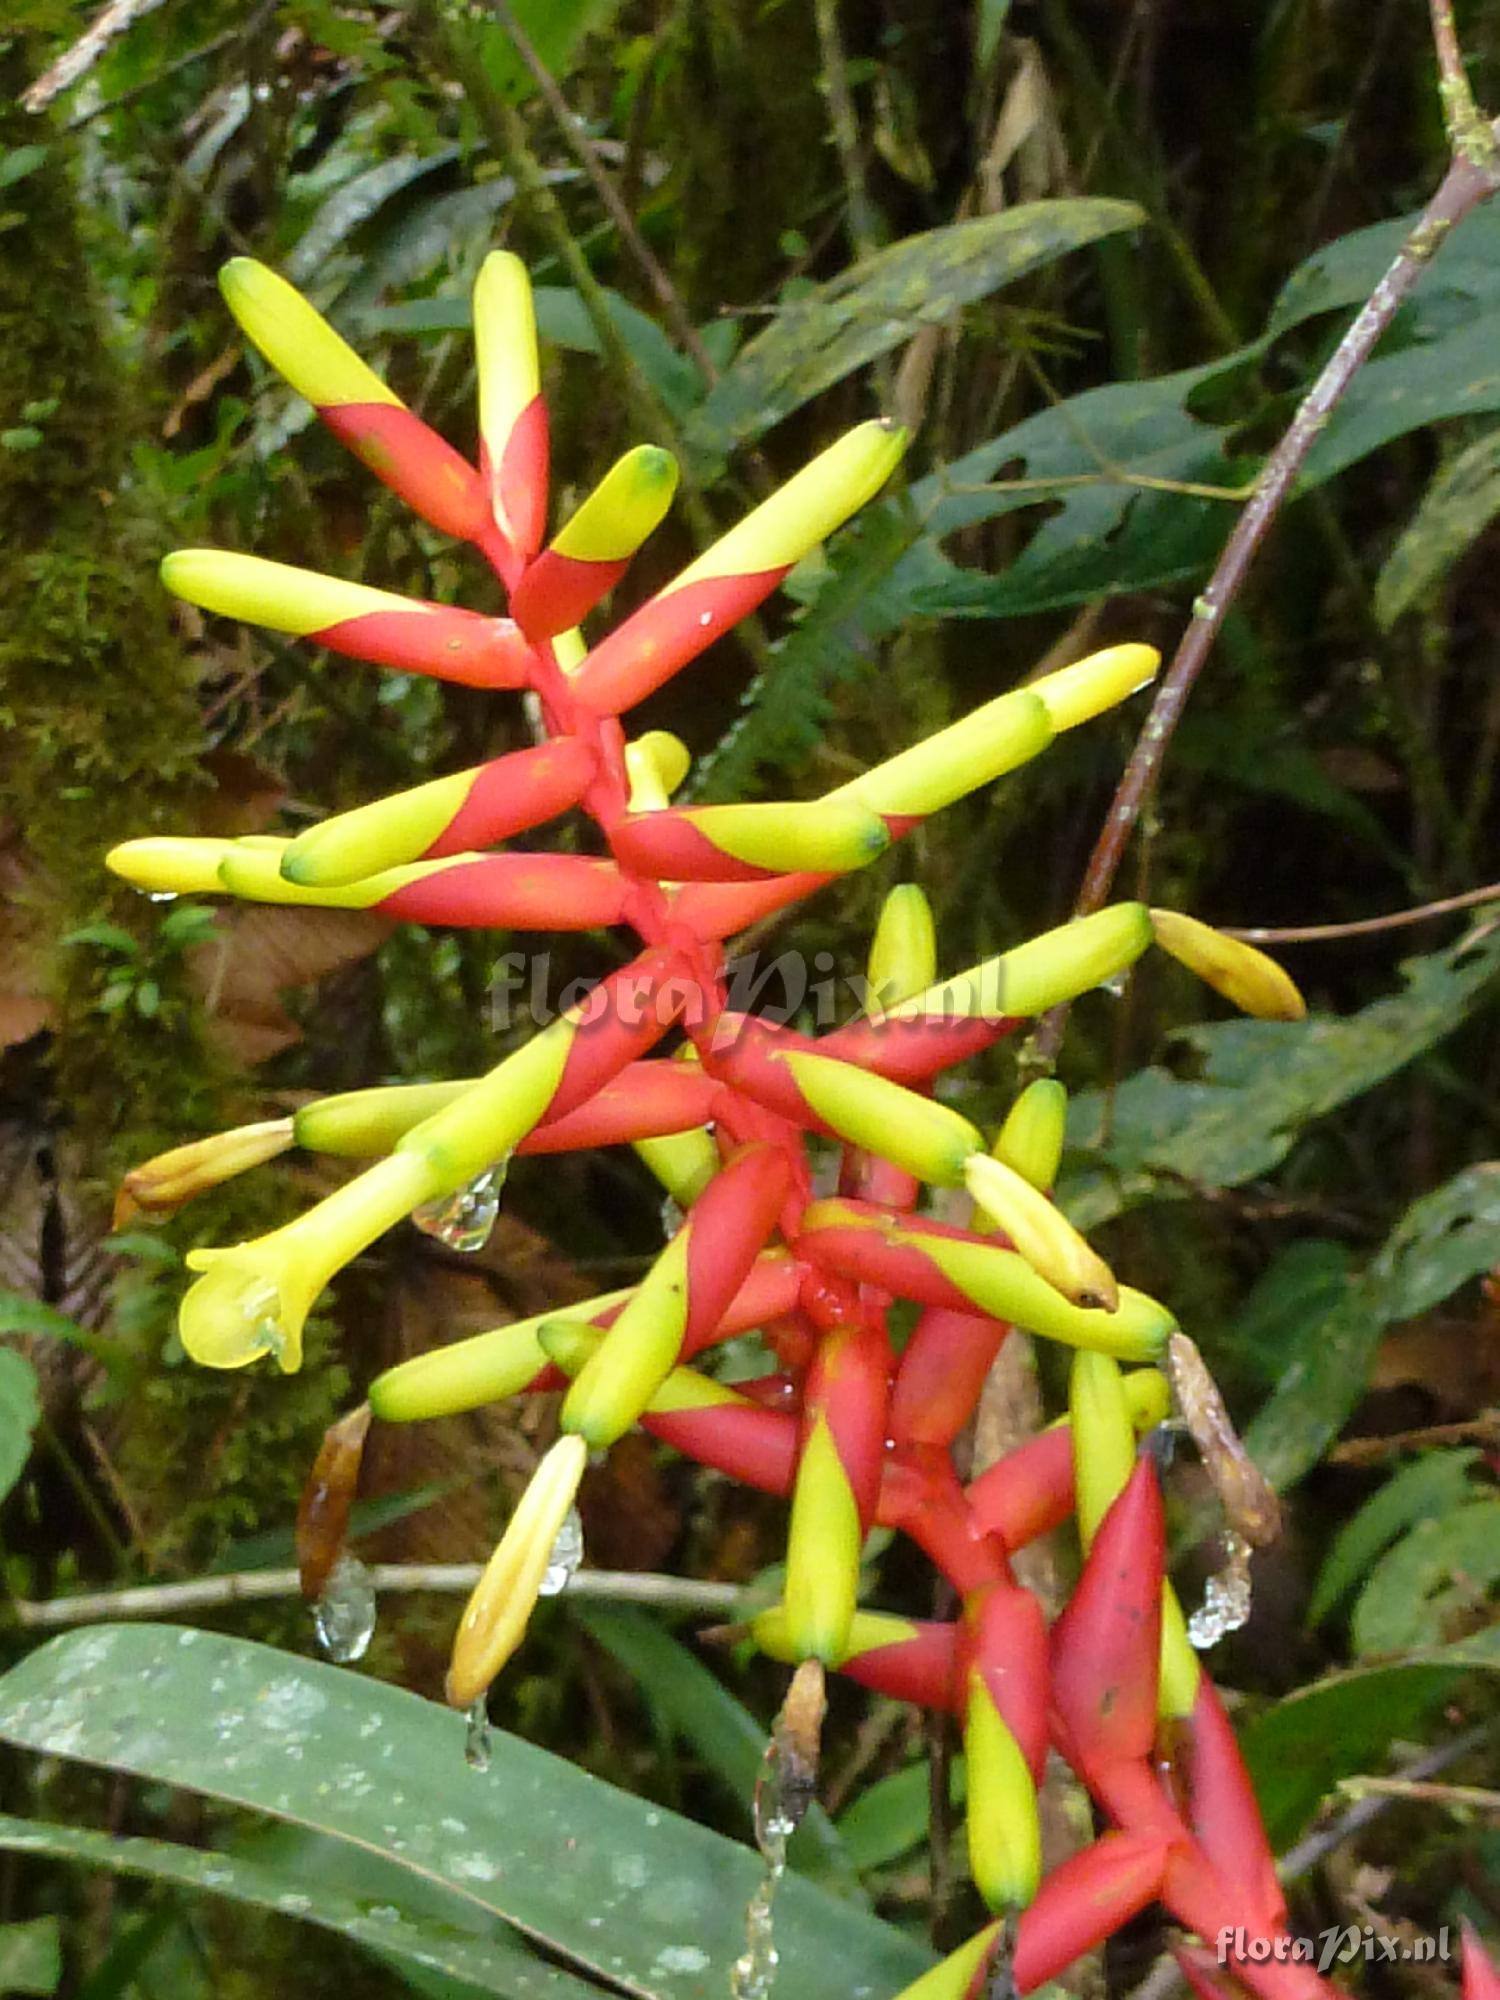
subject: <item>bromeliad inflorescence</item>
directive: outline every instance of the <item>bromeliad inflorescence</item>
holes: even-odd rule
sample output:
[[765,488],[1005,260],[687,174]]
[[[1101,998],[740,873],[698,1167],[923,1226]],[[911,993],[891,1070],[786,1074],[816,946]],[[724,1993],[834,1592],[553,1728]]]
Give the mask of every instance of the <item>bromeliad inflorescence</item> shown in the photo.
[[[474,295],[481,434],[477,469],[428,429],[288,284],[247,259],[226,268],[223,291],[244,332],[374,474],[439,530],[474,543],[508,590],[509,616],[488,618],[245,556],[198,549],[169,556],[162,574],[179,596],[369,662],[535,698],[541,743],[341,815],[289,840],[144,838],[115,849],[111,867],[140,888],[369,910],[435,925],[634,932],[639,954],[479,1079],[352,1092],[161,1157],[129,1177],[136,1204],[159,1209],[290,1146],[372,1162],[302,1217],[256,1240],[192,1253],[181,1340],[207,1366],[300,1365],[304,1318],[335,1272],[403,1218],[478,1235],[509,1156],[630,1143],[684,1211],[675,1233],[637,1286],[451,1344],[389,1370],[370,1386],[369,1413],[391,1424],[445,1415],[530,1388],[563,1387],[559,1440],[545,1456],[461,1618],[448,1679],[451,1700],[472,1705],[520,1642],[588,1458],[634,1427],[791,1505],[784,1601],[753,1624],[768,1654],[842,1670],[875,1689],[956,1712],[966,1744],[971,1869],[998,1921],[913,1990],[945,2000],[988,1978],[999,1953],[1020,1991],[1034,1988],[1156,1898],[1205,1941],[1227,1927],[1275,1938],[1284,1910],[1251,1790],[1165,1574],[1157,1472],[1137,1441],[1167,1414],[1171,1313],[1117,1278],[1048,1198],[1062,1149],[1065,1093],[1046,1079],[1023,1090],[993,1142],[934,1094],[939,1077],[1039,1013],[1123,972],[1154,940],[1251,1012],[1294,1018],[1301,1000],[1271,961],[1181,915],[1120,904],[940,980],[930,910],[915,886],[891,891],[872,946],[866,1016],[818,1039],[729,1008],[724,941],[875,857],[940,808],[1011,770],[1149,681],[1159,663],[1150,647],[1122,644],[1037,679],[811,803],[675,806],[688,753],[661,731],[629,739],[620,719],[770,594],[798,561],[877,492],[902,456],[902,433],[873,421],[842,437],[592,648],[577,629],[671,504],[676,466],[653,447],[629,451],[546,545],[548,444],[529,283],[518,259],[498,253],[485,262]],[[1070,1415],[964,1486],[950,1452],[1013,1325],[1074,1348]],[[876,1523],[903,1530],[927,1552],[961,1600],[956,1622],[924,1624],[858,1608],[861,1542]],[[1109,1829],[1043,1880],[1035,1793],[1051,1745],[1085,1781]],[[1074,1596],[1052,1627],[1010,1565],[1015,1551],[1075,1513],[1086,1555]],[[490,849],[573,808],[593,819],[608,857]],[[692,1365],[707,1347],[760,1328],[777,1372],[730,1388]],[[1308,1968],[1271,1954],[1234,1972],[1267,2000],[1320,1987]],[[330,1434],[328,1489],[349,1492],[364,1411]],[[968,1192],[978,1216],[962,1228],[917,1213],[929,1187]],[[842,1143],[839,1193],[815,1199],[809,1138]],[[895,1300],[921,1309],[898,1354],[888,1318]],[[1190,1977],[1216,1994],[1222,1977],[1188,1954]]]

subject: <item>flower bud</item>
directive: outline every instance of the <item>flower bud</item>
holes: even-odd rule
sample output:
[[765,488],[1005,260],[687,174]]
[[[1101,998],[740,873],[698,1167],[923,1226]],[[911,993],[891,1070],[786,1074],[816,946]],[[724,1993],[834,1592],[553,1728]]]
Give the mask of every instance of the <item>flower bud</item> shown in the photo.
[[105,865],[112,873],[148,894],[167,895],[221,892],[219,871],[224,859],[236,849],[238,843],[228,838],[161,836],[150,836],[119,843],[105,856]]
[[589,1454],[581,1437],[563,1436],[556,1441],[537,1468],[464,1611],[457,1632],[445,1690],[450,1705],[465,1709],[481,1696],[521,1642],[547,1572],[559,1531],[575,1500]]
[[573,627],[621,579],[632,556],[665,516],[677,487],[678,468],[670,452],[641,445],[620,458],[554,538],[550,546],[528,565],[511,596],[511,614],[531,639],[552,637]]
[[1289,1021],[1303,1020],[1307,1011],[1304,1000],[1292,980],[1274,960],[1252,946],[1178,912],[1154,909],[1148,913],[1156,941],[1173,957],[1245,1013],[1259,1018]]
[[836,875],[866,866],[889,846],[890,834],[882,818],[853,802],[814,801],[671,808],[630,815],[611,828],[611,845],[620,863],[634,873],[674,881],[752,881],[796,866]]
[[168,1215],[200,1193],[285,1152],[296,1142],[291,1118],[245,1125],[169,1150],[130,1170],[121,1183],[114,1206],[113,1227],[119,1231],[138,1215]]
[[305,886],[347,883],[415,860],[442,858],[482,848],[543,823],[577,802],[597,770],[597,756],[577,738],[563,737],[371,803],[321,822],[293,840],[280,859],[286,879]]
[[818,1414],[804,1441],[797,1471],[788,1536],[784,1605],[788,1639],[797,1659],[816,1658],[831,1666],[846,1654],[856,1608],[863,1530],[854,1493],[826,1415]]
[[936,976],[936,942],[933,912],[925,893],[915,884],[903,884],[890,891],[883,901],[866,968],[872,1016],[932,984]]
[[1001,1160],[977,1152],[964,1162],[963,1177],[973,1199],[1005,1232],[1015,1249],[1040,1276],[1076,1305],[1113,1312],[1119,1304],[1119,1287],[1111,1270],[1046,1195]]
[[1144,904],[1118,904],[1044,933],[1009,952],[987,960],[928,989],[894,1010],[898,1017],[921,1015],[1029,1018],[1106,981],[1127,969],[1152,941],[1152,923]]
[[1128,643],[1107,648],[1028,683],[1027,691],[1044,701],[1055,729],[1061,732],[1104,713],[1153,681],[1161,665],[1158,650],[1145,644]]
[[959,1113],[897,1083],[824,1055],[791,1049],[782,1059],[813,1118],[848,1143],[873,1152],[935,1185],[962,1185],[967,1159],[982,1150],[983,1140],[976,1128]]
[[233,258],[220,272],[220,288],[230,310],[249,340],[288,383],[316,407],[322,420],[374,475],[441,531],[459,538],[474,538],[482,532],[486,517],[483,487],[474,468],[410,411],[298,291],[270,269],[251,258]]
[[1018,690],[1002,696],[954,724],[880,764],[830,795],[832,799],[853,798],[883,814],[900,820],[926,817],[1030,760],[1048,746],[1054,733],[1046,706],[1029,690]]
[[1046,1190],[1054,1186],[1065,1140],[1068,1095],[1063,1085],[1052,1079],[1038,1078],[1024,1088],[1013,1104],[991,1149],[993,1157],[1029,1182],[1033,1188]]
[[859,426],[827,449],[706,551],[595,648],[572,682],[577,696],[599,714],[615,714],[635,705],[700,653],[764,599],[794,565],[880,489],[903,454],[907,434],[877,421]]
[[970,1674],[963,1730],[968,1776],[967,1825],[970,1866],[974,1881],[990,1908],[1001,1911],[1024,1909],[1035,1898],[1041,1875],[1041,1844],[1035,1781],[1014,1734],[1003,1719],[980,1673]]
[[473,291],[474,346],[477,365],[482,476],[489,493],[491,512],[513,566],[506,580],[514,587],[523,567],[540,547],[545,533],[549,463],[549,431],[546,407],[541,397],[534,307],[527,268],[513,253],[496,251],[484,258]]
[[629,812],[638,814],[662,810],[668,807],[671,795],[684,780],[691,765],[690,753],[681,739],[667,731],[652,731],[626,743],[624,755],[629,786]]
[[210,612],[263,625],[357,659],[466,685],[515,688],[526,684],[531,668],[531,653],[513,622],[396,594],[263,558],[212,549],[185,549],[166,556],[161,565],[161,580],[172,593]]

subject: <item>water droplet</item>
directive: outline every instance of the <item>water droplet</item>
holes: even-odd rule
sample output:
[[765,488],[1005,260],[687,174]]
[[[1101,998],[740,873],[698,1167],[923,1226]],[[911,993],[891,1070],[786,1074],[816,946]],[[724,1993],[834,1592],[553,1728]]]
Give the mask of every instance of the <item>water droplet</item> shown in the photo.
[[469,1768],[482,1773],[489,1769],[492,1749],[490,1728],[485,1697],[480,1695],[467,1710],[467,1725],[464,1752],[465,1762]]
[[175,902],[178,898],[179,892],[164,890],[146,892],[147,899],[154,903],[162,904]]
[[763,1756],[753,1799],[753,1821],[757,1844],[766,1864],[764,1877],[746,1909],[746,1948],[730,1972],[731,2000],[766,2000],[775,1978],[780,1956],[774,1940],[774,1899],[786,1865],[787,1842],[804,1818],[814,1796],[817,1767],[817,1736],[824,1710],[822,1673],[815,1663],[804,1662],[799,1668]]
[[1121,971],[1099,982],[1099,989],[1115,998],[1123,998],[1128,988],[1129,976],[1127,971]]
[[707,628],[712,624],[712,613],[708,611],[704,611],[699,614],[699,621],[700,627]]
[[1196,1650],[1205,1650],[1246,1623],[1250,1614],[1252,1594],[1250,1568],[1251,1544],[1238,1534],[1230,1530],[1222,1538],[1226,1559],[1224,1567],[1206,1581],[1203,1603],[1188,1621],[1188,1638]]
[[319,1646],[330,1660],[344,1665],[358,1661],[365,1654],[376,1626],[377,1600],[369,1570],[356,1557],[341,1554],[315,1605],[313,1615]]
[[585,1552],[582,1521],[576,1508],[571,1508],[563,1520],[549,1557],[548,1564],[537,1594],[545,1598],[562,1592],[579,1567]]
[[482,1250],[488,1241],[498,1214],[508,1166],[508,1161],[503,1161],[453,1193],[422,1204],[413,1213],[412,1220],[417,1227],[454,1251],[469,1254]]
[[779,1953],[774,1938],[774,1897],[784,1870],[784,1855],[779,1862],[768,1859],[766,1872],[746,1911],[746,1948],[731,1970],[730,1981],[731,2000],[765,2000],[771,1990],[779,1963]]

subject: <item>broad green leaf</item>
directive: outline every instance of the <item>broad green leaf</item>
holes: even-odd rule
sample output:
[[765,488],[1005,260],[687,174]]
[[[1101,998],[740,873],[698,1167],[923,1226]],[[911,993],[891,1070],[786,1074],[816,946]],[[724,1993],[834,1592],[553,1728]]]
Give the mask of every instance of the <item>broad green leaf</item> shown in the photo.
[[[762,1874],[757,1854],[630,1796],[517,1739],[498,1735],[488,1772],[473,1771],[463,1760],[464,1718],[384,1684],[223,1635],[158,1626],[120,1625],[69,1633],[45,1645],[0,1679],[0,1737],[21,1748],[95,1762],[158,1782],[181,1785],[363,1847],[523,1932],[565,1966],[641,1995],[690,2000],[721,1990],[743,1943],[743,1911]],[[791,1874],[777,1899],[778,2000],[822,2000],[829,1961],[873,1996],[900,1990],[932,1961],[925,1951],[867,1914]]]
[[[147,1838],[124,1838],[101,1831],[0,1816],[0,1848],[219,1896],[333,1930],[397,1965],[445,1973],[480,1991],[525,2000],[592,2000],[600,1989],[538,1959],[505,1923],[490,1917],[481,1936],[456,1933],[452,1915],[446,1923],[415,1916],[392,1900],[408,1886],[409,1872],[393,1870],[383,1900],[349,1892],[322,1872],[289,1873],[236,1856]],[[52,1992],[52,1986],[17,1987],[0,1977],[0,1992]],[[473,1927],[472,1912],[459,1912],[460,1920]]]
[[59,1918],[51,1916],[28,1921],[0,1924],[0,1994],[52,1996],[63,1978]]
[[1225,1333],[1223,1347],[1245,1370],[1257,1376],[1265,1389],[1273,1386],[1300,1349],[1308,1323],[1319,1320],[1345,1297],[1353,1274],[1352,1259],[1345,1245],[1314,1237],[1289,1246],[1258,1279]]
[[1427,1452],[1417,1457],[1390,1477],[1338,1531],[1317,1579],[1307,1614],[1309,1625],[1319,1624],[1337,1603],[1367,1577],[1377,1558],[1399,1534],[1419,1522],[1440,1517],[1461,1506],[1474,1490],[1468,1469],[1480,1455],[1476,1449]]
[[1313,446],[1298,483],[1298,493],[1321,485],[1390,441],[1436,422],[1500,409],[1500,367],[1490,319],[1470,317],[1441,336],[1371,360],[1359,371]]
[[1150,381],[1111,384],[1040,412],[917,484],[910,497],[933,539],[1022,508],[1053,508],[1014,562],[998,575],[966,570],[926,552],[897,574],[909,587],[912,610],[935,616],[1010,617],[1110,594],[1164,585],[1205,571],[1232,527],[1238,502],[1143,488],[1141,478],[1223,488],[1228,496],[1252,473],[1254,464],[1228,455],[1228,432],[1197,417],[1190,407],[1194,393],[1224,373],[1230,364],[1218,363]]
[[1462,1283],[1491,1267],[1500,1257],[1500,1162],[1485,1162],[1462,1171],[1410,1206],[1371,1266],[1370,1279],[1381,1291],[1381,1308],[1392,1323],[1413,1318],[1445,1300]]
[[7,190],[40,168],[48,157],[49,148],[43,144],[26,144],[9,150],[0,157],[0,190]]
[[[768,1739],[760,1725],[686,1646],[649,1615],[629,1606],[591,1605],[575,1601],[568,1606],[574,1618],[630,1674],[666,1734],[689,1742],[741,1806],[748,1832],[751,1805]],[[857,1878],[831,1820],[815,1803],[788,1847],[790,1865],[844,1893],[859,1894]]]
[[1381,1081],[1450,1032],[1472,1011],[1500,972],[1500,931],[1403,964],[1404,990],[1343,1019],[1317,1015],[1295,1025],[1236,1020],[1190,1030],[1179,1038],[1196,1056],[1197,1078],[1183,1081],[1156,1065],[1136,1073],[1114,1092],[1109,1116],[1100,1092],[1080,1093],[1070,1113],[1069,1141],[1088,1161],[1064,1173],[1060,1195],[1070,1216],[1085,1232],[1144,1200],[1182,1198],[1196,1187],[1219,1188],[1239,1185],[1279,1165],[1305,1126]]
[[1500,1579],[1500,1498],[1475,1499],[1440,1517],[1422,1520],[1382,1557],[1356,1602],[1351,1617],[1351,1639],[1355,1655],[1366,1658],[1441,1644],[1456,1622],[1482,1614],[1488,1593]]
[[1425,1312],[1500,1258],[1500,1163],[1471,1167],[1410,1207],[1364,1274],[1324,1317],[1307,1325],[1300,1348],[1246,1433],[1246,1444],[1270,1482],[1284,1488],[1310,1468],[1362,1398],[1371,1358],[1386,1327]]
[[1460,1674],[1471,1670],[1500,1671],[1500,1626],[1476,1637],[1393,1664],[1351,1670],[1318,1681],[1290,1696],[1253,1720],[1242,1734],[1241,1743],[1273,1845],[1279,1849],[1291,1843],[1329,1791],[1344,1777],[1378,1770],[1393,1742],[1411,1733],[1451,1689]]
[[813,397],[862,366],[909,340],[925,326],[948,324],[962,308],[1078,247],[1141,225],[1143,213],[1132,204],[1095,198],[1032,203],[907,237],[855,263],[843,273],[780,309],[772,326],[748,342],[687,424],[687,440],[707,465],[716,464],[742,442],[759,437]]
[[[862,1872],[888,1865],[927,1841],[930,1825],[930,1773],[926,1761],[910,1764],[865,1788],[838,1818],[838,1828],[852,1862]],[[951,1760],[949,1796],[951,1805],[961,1806],[966,1796],[966,1764],[960,1755]]]
[[1403,612],[1426,597],[1500,512],[1500,430],[1496,428],[1461,451],[1438,472],[1377,578],[1374,603],[1377,621],[1388,629]]
[[0,1347],[0,1499],[9,1492],[23,1472],[30,1454],[32,1436],[41,1414],[37,1377],[31,1364],[25,1357],[11,1349]]
[[[1366,301],[1420,216],[1414,213],[1348,233],[1313,253],[1289,278],[1277,298],[1268,321],[1268,337],[1276,337],[1317,314],[1357,308]],[[1491,205],[1475,210],[1441,247],[1422,279],[1414,302],[1418,308],[1439,293],[1455,294],[1477,304],[1491,304],[1500,298],[1500,212]]]

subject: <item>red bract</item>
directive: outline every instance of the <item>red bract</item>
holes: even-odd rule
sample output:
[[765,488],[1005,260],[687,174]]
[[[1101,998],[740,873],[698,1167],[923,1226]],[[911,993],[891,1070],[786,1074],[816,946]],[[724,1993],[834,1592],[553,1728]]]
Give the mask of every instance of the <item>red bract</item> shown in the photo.
[[[1299,1003],[1261,955],[1169,914],[1120,904],[940,979],[930,911],[915,887],[888,896],[870,956],[871,1007],[821,1038],[730,1008],[722,941],[872,860],[931,814],[1010,770],[1145,684],[1158,664],[1149,647],[1117,645],[1004,695],[819,799],[743,806],[672,805],[687,753],[660,731],[630,740],[619,717],[710,646],[881,487],[903,451],[902,434],[876,422],[850,431],[591,649],[576,628],[666,510],[676,475],[665,452],[628,452],[546,545],[548,443],[528,279],[514,257],[489,258],[475,290],[481,446],[477,469],[428,431],[282,280],[240,259],[224,290],[246,333],[375,472],[438,528],[474,543],[510,595],[506,619],[405,599],[249,557],[194,550],[167,560],[166,581],[194,602],[378,663],[532,697],[545,742],[342,815],[285,842],[151,838],[116,849],[111,865],[141,888],[370,909],[433,925],[629,932],[635,955],[479,1079],[348,1093],[303,1107],[294,1120],[175,1153],[134,1178],[173,1202],[291,1144],[374,1162],[303,1217],[256,1241],[197,1253],[180,1326],[188,1354],[209,1365],[300,1364],[302,1321],[329,1276],[404,1216],[472,1248],[508,1156],[631,1143],[684,1211],[647,1273],[627,1289],[458,1342],[390,1369],[369,1387],[373,1417],[391,1423],[449,1414],[519,1390],[567,1384],[560,1428],[459,1626],[450,1696],[472,1702],[517,1646],[588,1455],[633,1426],[792,1504],[785,1602],[754,1624],[768,1652],[836,1667],[876,1689],[958,1713],[969,1753],[970,1861],[991,1906],[1020,1918],[1013,1973],[1024,1992],[1159,1897],[1206,1941],[1226,1925],[1266,1933],[1281,1916],[1271,1859],[1231,1733],[1189,1650],[1163,1571],[1161,1494],[1134,1440],[1166,1407],[1152,1367],[1175,1325],[1169,1311],[1116,1278],[1047,1198],[1062,1147],[1065,1099],[1052,1082],[1023,1091],[993,1146],[945,1097],[944,1075],[1039,1013],[1117,975],[1157,938],[1221,988],[1285,1017]],[[964,1492],[950,1454],[1011,1325],[1080,1350],[1070,1422],[1014,1451]],[[953,1624],[917,1624],[859,1608],[862,1541],[875,1523],[899,1529],[926,1552],[961,1600]],[[1115,1829],[1042,1880],[1035,1801],[1051,1735]],[[1077,1589],[1049,1637],[1041,1605],[1011,1574],[1010,1552],[1074,1512],[1090,1546]],[[577,807],[609,857],[480,850]],[[778,1372],[732,1388],[691,1363],[720,1342],[759,1327]],[[913,1213],[929,1187],[971,1191],[988,1212],[970,1227]],[[988,1932],[929,1978],[955,2000],[985,1967]],[[1179,1812],[1154,1764],[1158,1723],[1170,1723],[1188,1804]],[[1306,1990],[1302,1968],[1257,1969],[1243,1980],[1270,1997]],[[828,1143],[842,1147],[837,1198],[814,1200]],[[925,1307],[898,1356],[892,1306]]]

